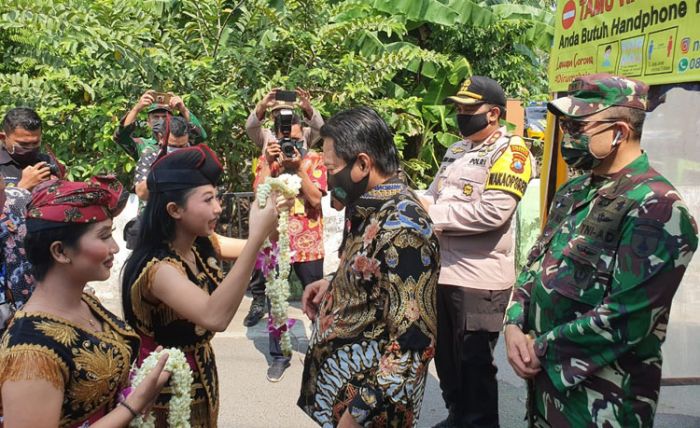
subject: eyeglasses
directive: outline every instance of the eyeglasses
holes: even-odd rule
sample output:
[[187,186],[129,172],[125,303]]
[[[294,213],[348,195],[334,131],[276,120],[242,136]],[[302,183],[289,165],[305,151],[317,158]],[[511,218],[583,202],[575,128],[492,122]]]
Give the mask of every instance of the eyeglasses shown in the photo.
[[620,119],[589,120],[582,120],[564,119],[560,119],[560,125],[563,132],[568,133],[574,136],[582,135],[584,129],[588,124],[595,123],[612,123],[620,121]]

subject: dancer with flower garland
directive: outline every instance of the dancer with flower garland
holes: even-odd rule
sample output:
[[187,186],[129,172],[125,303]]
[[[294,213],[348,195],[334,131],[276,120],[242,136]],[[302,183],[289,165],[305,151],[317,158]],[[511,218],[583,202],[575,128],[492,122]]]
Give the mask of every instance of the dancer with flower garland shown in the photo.
[[73,427],[89,425],[95,427],[125,427],[151,403],[168,379],[169,373],[163,371],[168,356],[162,357],[137,388],[123,401],[119,400],[120,392],[128,386],[130,366],[138,353],[139,337],[128,325],[104,308],[96,299],[83,291],[88,281],[103,281],[107,279],[118,248],[112,236],[112,218],[119,213],[122,187],[114,178],[97,178],[88,183],[82,183],[54,180],[41,183],[33,192],[26,219],[27,234],[25,244],[27,258],[31,262],[37,283],[34,292],[24,306],[16,313],[0,343],[0,388],[2,399],[0,423],[8,427]]
[[[272,194],[264,210],[253,204],[251,208],[249,239],[241,251],[237,241],[215,235],[214,230],[221,208],[216,196],[216,186],[223,171],[217,156],[204,144],[165,155],[154,163],[147,179],[149,199],[143,214],[143,223],[136,248],[127,261],[124,270],[122,295],[125,317],[141,336],[140,362],[158,346],[178,348],[184,352],[193,374],[190,423],[192,427],[216,427],[219,404],[218,377],[211,341],[215,332],[225,330],[239,307],[254,265],[257,252],[269,234],[274,231],[278,209],[287,209],[292,201]],[[154,404],[156,426],[167,426],[168,404],[173,394],[167,387]],[[221,258],[238,258],[231,271],[224,277],[220,264]]]
[[333,198],[346,207],[346,226],[338,270],[331,281],[321,280],[307,286],[302,299],[302,308],[315,323],[305,362],[299,406],[321,426],[357,427],[361,425],[411,427],[417,423],[426,381],[428,366],[434,354],[436,329],[436,287],[439,269],[439,250],[430,219],[414,192],[397,177],[399,162],[392,136],[385,122],[371,109],[365,107],[340,112],[322,127],[324,163],[328,171],[328,183]]

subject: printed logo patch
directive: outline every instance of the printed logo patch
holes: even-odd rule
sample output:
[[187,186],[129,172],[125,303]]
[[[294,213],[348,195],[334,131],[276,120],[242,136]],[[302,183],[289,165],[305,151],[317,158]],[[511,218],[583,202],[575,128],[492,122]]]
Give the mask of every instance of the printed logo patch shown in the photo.
[[473,192],[473,185],[469,184],[465,184],[463,188],[463,191],[464,195],[469,196],[471,196]]

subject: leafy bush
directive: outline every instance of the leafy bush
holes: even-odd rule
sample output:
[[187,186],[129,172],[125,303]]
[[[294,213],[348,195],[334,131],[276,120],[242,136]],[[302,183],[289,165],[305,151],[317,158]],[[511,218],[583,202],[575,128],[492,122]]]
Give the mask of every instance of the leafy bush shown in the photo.
[[[250,162],[258,152],[245,135],[244,122],[254,104],[272,87],[303,87],[311,91],[313,104],[325,117],[351,106],[367,104],[379,110],[395,131],[395,140],[403,156],[403,167],[418,188],[428,185],[445,147],[457,140],[454,121],[442,101],[473,68],[498,78],[512,95],[536,95],[544,91],[542,60],[551,40],[551,10],[543,5],[486,4],[462,0],[413,0],[338,1],[330,0],[9,0],[0,5],[0,111],[22,104],[35,107],[45,120],[44,140],[69,167],[71,178],[78,179],[109,170],[128,181],[134,164],[110,139],[119,120],[148,88],[181,94],[188,108],[202,120],[209,135],[209,143],[225,160],[229,190],[249,190],[251,173]],[[459,49],[470,38],[470,48]]]

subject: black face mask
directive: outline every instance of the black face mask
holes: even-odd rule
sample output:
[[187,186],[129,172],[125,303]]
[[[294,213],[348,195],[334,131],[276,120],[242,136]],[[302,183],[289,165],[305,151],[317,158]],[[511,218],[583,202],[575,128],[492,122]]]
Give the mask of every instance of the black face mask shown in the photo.
[[159,119],[155,120],[152,124],[152,130],[154,138],[159,141],[165,131],[166,124],[164,119]]
[[38,147],[36,148],[28,149],[18,144],[13,144],[13,151],[9,153],[14,160],[21,165],[24,166],[34,165],[38,161],[38,156],[40,152]]
[[348,163],[345,168],[335,174],[328,174],[328,185],[331,191],[331,196],[337,200],[345,206],[351,205],[361,196],[366,192],[369,179],[369,175],[365,176],[359,183],[355,183],[351,177],[351,171],[355,160]]
[[471,115],[463,114],[457,114],[457,122],[461,135],[466,138],[482,130],[488,126],[487,112],[484,113]]

